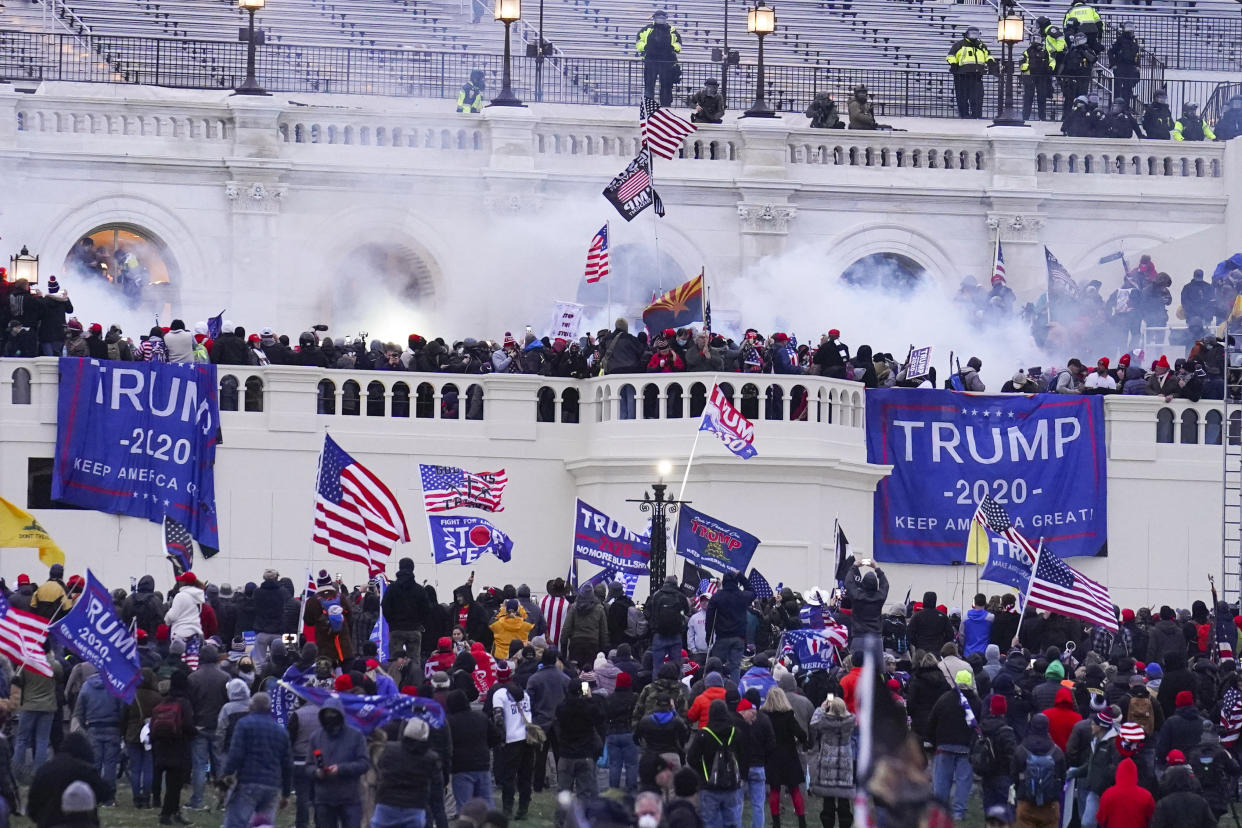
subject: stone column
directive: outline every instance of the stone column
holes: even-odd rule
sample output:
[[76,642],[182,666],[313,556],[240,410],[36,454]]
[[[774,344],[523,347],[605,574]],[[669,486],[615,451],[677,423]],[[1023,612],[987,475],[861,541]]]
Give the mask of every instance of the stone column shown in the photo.
[[[989,242],[994,245],[999,232],[1006,269],[1006,279],[1009,286],[1017,295],[1019,307],[1029,301],[1034,301],[1046,288],[1046,274],[1041,231],[1045,222],[1041,209],[1045,198],[1036,171],[1036,157],[1040,138],[1030,127],[988,127],[988,134],[992,150],[989,156],[991,179],[988,189],[990,205],[986,218]],[[986,289],[991,276],[989,272],[979,276]]]

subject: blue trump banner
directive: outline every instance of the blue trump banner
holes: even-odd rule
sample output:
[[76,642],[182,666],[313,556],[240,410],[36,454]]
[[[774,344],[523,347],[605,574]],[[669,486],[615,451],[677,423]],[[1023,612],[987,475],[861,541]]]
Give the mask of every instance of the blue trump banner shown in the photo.
[[[875,493],[873,551],[876,560],[901,563],[947,564],[963,561],[976,506],[987,496],[1005,508],[1014,528],[1027,538],[1042,537],[1064,556],[1107,555],[1106,478],[1103,404],[1100,396],[1028,395],[979,396],[939,390],[893,389],[867,394],[867,462],[893,466],[892,474],[880,482]],[[993,546],[1010,543],[1003,538],[992,538]]]
[[514,541],[484,518],[464,516],[448,517],[429,514],[428,518],[435,563],[456,561],[463,565],[470,564],[486,553],[491,553],[504,562],[509,562]]
[[754,433],[754,425],[737,410],[718,385],[714,385],[708,402],[704,410],[698,431],[708,431],[716,435],[732,453],[743,459],[748,459],[757,455],[757,450],[753,447]]
[[135,637],[118,616],[110,594],[88,568],[83,592],[70,611],[49,627],[49,632],[81,659],[95,666],[104,679],[105,685],[111,694],[131,704],[134,700],[140,676],[140,667]]
[[682,506],[679,514],[676,538],[676,552],[697,566],[723,573],[733,570],[741,572],[746,570],[755,551],[760,542],[758,538],[740,529],[687,506]]
[[295,684],[281,681],[278,686],[319,707],[331,696],[340,700],[347,721],[364,733],[368,733],[394,719],[404,720],[416,717],[425,720],[430,727],[439,729],[445,726],[446,718],[443,708],[432,699],[397,694],[362,696],[349,693],[339,694],[328,689]]
[[57,442],[52,485],[52,498],[101,512],[137,516],[161,524],[167,514],[185,526],[205,551],[219,549],[214,494],[214,461],[219,435],[216,366],[209,364],[140,363],[61,358],[60,363]]
[[609,569],[625,572],[644,574],[650,569],[650,538],[632,532],[619,522],[578,499],[576,503],[573,545],[574,559],[588,561]]

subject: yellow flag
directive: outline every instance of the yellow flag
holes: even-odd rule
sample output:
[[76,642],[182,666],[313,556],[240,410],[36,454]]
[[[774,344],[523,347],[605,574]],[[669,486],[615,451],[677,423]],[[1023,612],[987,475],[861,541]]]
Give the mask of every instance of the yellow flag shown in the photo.
[[38,548],[40,561],[46,565],[65,564],[65,557],[63,552],[46,531],[30,513],[0,497],[0,548]]
[[990,545],[990,541],[988,537],[986,528],[980,523],[972,519],[970,532],[969,532],[966,551],[965,562],[969,564],[983,565],[987,563]]

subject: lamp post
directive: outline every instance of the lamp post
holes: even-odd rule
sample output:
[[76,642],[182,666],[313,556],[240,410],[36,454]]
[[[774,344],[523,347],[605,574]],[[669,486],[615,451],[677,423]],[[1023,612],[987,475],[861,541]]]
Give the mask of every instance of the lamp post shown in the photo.
[[10,257],[10,264],[7,281],[14,282],[20,279],[25,279],[30,285],[38,284],[39,259],[38,255],[31,255],[27,247],[23,245],[19,254]]
[[505,29],[505,34],[501,92],[491,102],[490,106],[503,106],[518,107],[523,106],[522,102],[516,97],[512,89],[511,68],[511,47],[510,28],[513,23],[521,19],[521,0],[495,0],[494,13],[494,18],[504,23]]
[[256,47],[264,42],[263,32],[255,27],[255,13],[265,6],[265,0],[238,0],[239,7],[248,12],[248,28],[241,36],[247,43],[247,68],[246,77],[242,84],[236,88],[234,94],[264,96],[269,94],[262,87],[257,80],[256,73]]
[[652,487],[652,493],[644,492],[642,499],[628,499],[627,502],[637,503],[640,511],[651,514],[651,547],[649,577],[650,594],[654,594],[663,584],[667,568],[667,515],[675,513],[679,506],[689,502],[676,500],[666,494],[668,485],[663,481],[672,469],[671,462],[661,461],[658,465],[659,479]]
[[998,20],[997,39],[1002,44],[1004,51],[1001,82],[998,92],[998,112],[992,126],[1027,126],[1014,102],[1014,45],[1024,38],[1024,19],[1016,12],[1014,0],[1003,0]]
[[764,38],[775,31],[776,19],[774,8],[766,6],[763,0],[757,0],[756,5],[747,11],[747,31],[758,36],[758,55],[756,81],[756,91],[754,103],[741,117],[762,117],[771,118],[778,116],[765,102],[764,61]]

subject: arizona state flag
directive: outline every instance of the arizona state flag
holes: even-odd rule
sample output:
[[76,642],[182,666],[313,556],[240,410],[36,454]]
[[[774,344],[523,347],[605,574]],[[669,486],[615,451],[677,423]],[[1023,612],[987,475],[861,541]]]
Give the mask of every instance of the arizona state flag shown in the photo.
[[65,557],[63,552],[46,531],[30,513],[0,497],[0,548],[8,548],[17,547],[38,549],[40,561],[45,565],[64,564]]
[[648,330],[653,331],[681,327],[704,318],[703,271],[699,275],[687,282],[655,299],[643,312],[643,320]]

